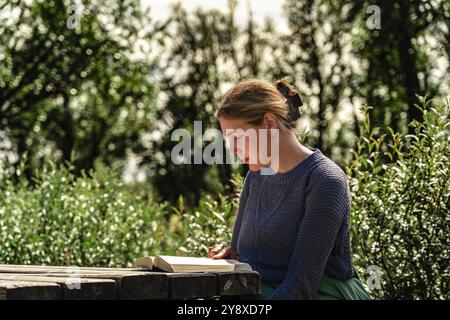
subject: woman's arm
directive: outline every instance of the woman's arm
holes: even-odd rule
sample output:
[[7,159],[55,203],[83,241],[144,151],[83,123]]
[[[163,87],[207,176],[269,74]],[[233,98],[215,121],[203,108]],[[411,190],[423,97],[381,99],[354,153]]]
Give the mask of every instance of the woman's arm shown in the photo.
[[343,171],[338,167],[325,165],[317,167],[312,174],[306,197],[305,214],[300,224],[296,241],[286,277],[280,286],[269,295],[266,299],[314,299],[322,278],[327,261],[334,245],[339,228],[350,208],[350,200],[347,180]]

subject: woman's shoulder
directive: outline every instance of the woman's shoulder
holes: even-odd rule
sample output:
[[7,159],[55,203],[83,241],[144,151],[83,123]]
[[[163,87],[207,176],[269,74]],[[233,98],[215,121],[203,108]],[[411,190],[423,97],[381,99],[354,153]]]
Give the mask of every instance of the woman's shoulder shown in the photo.
[[321,161],[317,162],[315,166],[311,169],[309,182],[314,184],[321,183],[319,184],[326,183],[341,184],[346,185],[348,182],[347,177],[343,169],[335,162],[327,156],[323,155]]

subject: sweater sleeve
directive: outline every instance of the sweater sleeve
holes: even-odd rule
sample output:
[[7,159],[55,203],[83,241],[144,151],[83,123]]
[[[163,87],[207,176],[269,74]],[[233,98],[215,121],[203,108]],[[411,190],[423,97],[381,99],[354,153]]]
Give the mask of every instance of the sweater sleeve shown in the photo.
[[290,261],[287,274],[284,280],[266,299],[315,299],[325,267],[335,242],[339,228],[349,209],[349,196],[348,183],[344,173],[338,166],[320,165],[313,172],[306,193],[305,214],[299,226],[296,241]]
[[231,245],[235,251],[239,254],[237,250],[237,244],[240,230],[247,200],[248,198],[250,186],[250,176],[248,172],[245,178],[243,187],[240,195],[238,211],[234,225],[232,236]]

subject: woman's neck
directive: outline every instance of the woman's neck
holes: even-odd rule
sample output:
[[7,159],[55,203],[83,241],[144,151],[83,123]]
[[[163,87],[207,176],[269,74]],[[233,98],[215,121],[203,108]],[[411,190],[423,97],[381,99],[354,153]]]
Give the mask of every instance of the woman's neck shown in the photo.
[[289,171],[295,167],[305,159],[314,152],[300,143],[292,132],[286,133],[280,133],[279,158],[279,168],[278,173],[283,173]]

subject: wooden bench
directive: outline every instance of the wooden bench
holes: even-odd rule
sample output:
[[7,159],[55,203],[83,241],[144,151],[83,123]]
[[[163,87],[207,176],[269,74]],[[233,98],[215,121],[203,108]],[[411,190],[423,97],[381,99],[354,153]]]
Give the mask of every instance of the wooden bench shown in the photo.
[[68,300],[81,299],[86,300],[99,299],[230,299],[249,298],[260,293],[261,282],[259,273],[253,271],[213,273],[170,273],[149,271],[136,268],[106,268],[17,265],[0,264],[0,299],[31,299]]

